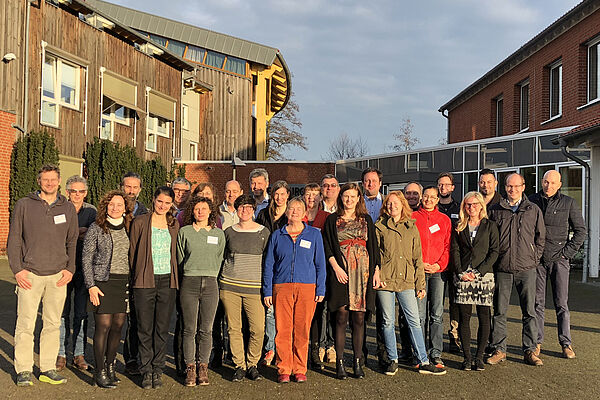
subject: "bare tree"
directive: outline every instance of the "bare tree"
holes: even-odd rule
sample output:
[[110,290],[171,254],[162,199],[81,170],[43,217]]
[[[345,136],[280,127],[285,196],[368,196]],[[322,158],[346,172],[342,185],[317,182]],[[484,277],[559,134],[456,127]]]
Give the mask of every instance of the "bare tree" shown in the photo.
[[267,140],[266,147],[266,155],[267,159],[280,160],[285,160],[285,151],[292,147],[298,147],[304,150],[308,150],[306,142],[307,138],[299,132],[303,125],[298,117],[299,106],[292,98],[295,94],[292,92],[291,96],[286,106],[281,111],[276,114],[267,122],[266,129]]
[[354,140],[349,137],[346,133],[342,133],[331,141],[327,152],[324,159],[335,160],[340,160],[365,156],[368,152],[368,146],[365,140],[361,137]]
[[413,136],[414,125],[412,123],[410,117],[404,117],[401,122],[399,132],[394,134],[393,137],[398,143],[391,146],[393,150],[397,151],[401,151],[410,150],[420,143],[420,139]]

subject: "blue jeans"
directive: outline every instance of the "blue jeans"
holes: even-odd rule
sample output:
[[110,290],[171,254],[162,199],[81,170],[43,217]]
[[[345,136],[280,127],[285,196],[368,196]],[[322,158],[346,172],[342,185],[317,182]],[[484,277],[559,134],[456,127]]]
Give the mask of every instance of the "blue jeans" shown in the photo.
[[267,352],[275,349],[275,340],[276,332],[274,310],[274,306],[270,306],[266,311],[265,326],[265,336],[266,342],[264,347],[264,351]]
[[[88,291],[85,286],[82,272],[78,270],[74,275],[72,280],[67,286],[67,294],[61,319],[60,332],[60,342],[58,355],[66,357],[66,349],[69,342],[73,347],[73,356],[84,355],[87,338],[87,308]],[[71,321],[71,296],[73,294],[73,318]],[[72,337],[71,334],[71,325],[72,327]]]
[[443,326],[442,319],[444,308],[444,295],[447,278],[446,272],[438,273],[426,274],[426,296],[422,299],[417,299],[420,319],[424,338],[426,338],[427,347],[431,358],[441,357],[443,349]]
[[418,359],[420,364],[428,364],[429,362],[420,323],[417,301],[415,291],[411,289],[397,292],[378,290],[377,293],[381,307],[383,319],[383,333],[386,349],[390,360],[397,361],[398,357],[395,328],[395,298],[397,300],[404,313],[408,326],[411,340],[413,346],[416,350]]

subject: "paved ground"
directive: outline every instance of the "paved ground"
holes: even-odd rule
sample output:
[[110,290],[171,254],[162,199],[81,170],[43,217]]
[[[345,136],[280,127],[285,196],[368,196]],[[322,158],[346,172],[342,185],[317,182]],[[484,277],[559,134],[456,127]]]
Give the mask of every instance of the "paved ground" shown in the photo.
[[[334,364],[328,365],[325,373],[308,372],[308,383],[281,385],[275,384],[276,372],[273,367],[262,369],[265,380],[232,384],[229,380],[233,372],[230,367],[208,372],[211,384],[205,387],[185,388],[175,376],[171,355],[169,355],[164,389],[145,391],[138,387],[139,379],[121,375],[123,381],[117,390],[103,390],[91,386],[91,374],[70,370],[64,371],[70,382],[64,385],[52,386],[35,381],[32,388],[17,388],[14,384],[15,376],[12,363],[15,310],[14,280],[5,260],[0,260],[0,398],[31,399],[111,399],[116,397],[129,399],[158,398],[190,399],[199,397],[228,399],[321,398],[332,399],[353,398],[468,399],[513,399],[517,398],[538,399],[600,399],[600,386],[596,369],[600,354],[600,286],[597,282],[589,284],[579,284],[580,274],[574,271],[571,280],[572,333],[577,359],[567,360],[560,357],[560,348],[556,341],[556,321],[553,310],[548,310],[546,333],[547,341],[542,350],[543,367],[533,367],[523,364],[520,346],[520,312],[513,298],[509,314],[509,351],[508,361],[498,366],[487,366],[484,372],[460,371],[461,356],[444,353],[449,372],[442,377],[422,376],[407,367],[402,367],[395,377],[389,377],[378,371],[376,359],[371,356],[368,360],[365,379],[341,381],[334,379]],[[87,351],[89,361],[93,359],[90,342]],[[349,367],[351,356],[347,351],[346,358]],[[123,365],[119,363],[117,371],[122,371]],[[447,313],[443,322],[447,325]],[[547,304],[553,304],[549,297]]]

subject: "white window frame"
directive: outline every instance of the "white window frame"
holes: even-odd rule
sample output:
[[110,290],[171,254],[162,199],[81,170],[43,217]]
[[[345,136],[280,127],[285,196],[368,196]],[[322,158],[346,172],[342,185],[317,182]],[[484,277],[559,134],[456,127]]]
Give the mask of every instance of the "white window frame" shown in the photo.
[[[550,65],[549,66],[549,119],[557,118],[562,115],[562,60],[561,60]],[[559,84],[558,93],[558,99],[555,100],[558,101],[558,107],[557,114],[552,115],[552,110],[555,104],[553,100],[553,75],[554,71],[558,71],[559,74],[558,79],[558,86]]]
[[[586,78],[587,82],[587,91],[586,95],[588,104],[595,102],[600,101],[600,35],[594,39],[588,44],[587,57],[587,74]],[[592,60],[591,58],[590,49],[596,46],[596,61],[596,93],[594,93],[595,98],[591,98],[590,87],[590,65]]]
[[118,124],[126,126],[130,126],[130,117],[126,117],[123,119],[119,118],[116,114],[116,110],[120,108],[124,109],[126,114],[130,115],[130,109],[117,103],[114,103],[106,109],[102,114],[102,120],[108,121],[110,124],[110,138],[105,138],[111,141],[114,141],[114,136],[115,124]]
[[[101,119],[100,134],[100,139],[112,141],[114,141],[114,124],[109,119],[105,118],[104,113]],[[107,121],[110,130],[109,137],[107,137],[103,138],[102,135],[103,130],[102,123],[103,121]]]
[[190,157],[190,161],[197,161],[198,159],[198,144],[199,143],[190,141],[189,145]]
[[[73,110],[80,111],[81,73],[81,66],[75,63],[65,60],[51,52],[44,51],[42,61],[42,74],[41,78],[42,84],[40,85],[41,91],[41,108],[44,103],[53,104],[55,107],[55,124],[43,120],[43,113],[40,111],[40,124],[55,127],[59,127],[60,107],[65,107]],[[71,67],[75,69],[75,85],[74,104],[66,102],[61,99],[62,73],[62,68],[63,64]],[[48,57],[54,60],[52,68],[53,70],[53,85],[54,97],[45,96],[43,88],[44,72],[44,66]]]
[[[147,131],[152,134],[159,136],[168,138],[170,137],[169,133],[170,129],[170,121],[163,118],[152,115],[148,115],[147,120]],[[165,123],[165,127],[163,130],[159,126],[159,122]],[[151,121],[153,124],[152,128],[150,125]]]
[[184,104],[182,106],[182,113],[181,117],[182,125],[182,129],[189,130],[189,109],[188,105]]
[[[523,132],[529,129],[529,116],[530,94],[530,83],[529,78],[519,84],[519,132]],[[526,108],[527,114],[526,125],[523,124],[523,113],[524,109],[523,98],[523,92],[527,88],[527,101]]]

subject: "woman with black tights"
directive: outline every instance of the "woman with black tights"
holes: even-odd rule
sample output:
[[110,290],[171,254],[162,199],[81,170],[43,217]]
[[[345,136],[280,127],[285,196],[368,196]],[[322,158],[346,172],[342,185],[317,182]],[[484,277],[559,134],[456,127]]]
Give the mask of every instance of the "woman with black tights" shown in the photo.
[[96,221],[89,228],[84,240],[82,260],[84,279],[89,292],[90,300],[90,309],[94,312],[95,324],[94,340],[95,370],[95,385],[104,388],[114,388],[121,381],[116,377],[114,363],[128,309],[128,294],[129,268],[128,256],[129,242],[128,233],[133,214],[134,204],[123,192],[115,190],[108,193],[100,200]]
[[[499,246],[499,236],[498,229],[495,223],[487,218],[486,206],[482,195],[477,192],[470,192],[465,195],[460,207],[459,221],[452,238],[451,251],[453,274],[456,289],[455,296],[455,302],[459,308],[459,332],[464,358],[462,369],[466,370],[470,369],[478,371],[484,370],[483,356],[490,330],[490,311],[493,300],[494,284],[493,265],[498,258]],[[470,322],[472,311],[472,305],[476,305],[479,324],[477,336],[477,351],[473,363],[470,348],[471,335]]]
[[354,374],[356,378],[364,378],[363,367],[364,363],[362,351],[365,331],[364,326],[366,313],[375,311],[375,293],[373,289],[373,276],[376,265],[379,265],[379,253],[376,234],[373,223],[366,209],[363,196],[358,185],[351,182],[342,186],[338,199],[337,212],[329,216],[325,223],[323,235],[326,259],[328,260],[327,285],[328,309],[334,313],[335,331],[336,365],[338,379],[346,379],[347,375],[343,363],[343,358],[347,323],[350,318],[352,325],[352,338],[354,353]]

